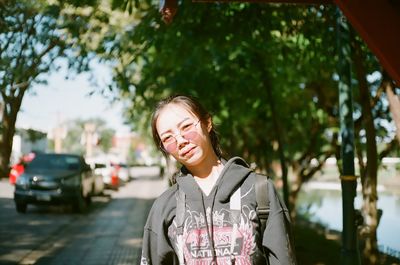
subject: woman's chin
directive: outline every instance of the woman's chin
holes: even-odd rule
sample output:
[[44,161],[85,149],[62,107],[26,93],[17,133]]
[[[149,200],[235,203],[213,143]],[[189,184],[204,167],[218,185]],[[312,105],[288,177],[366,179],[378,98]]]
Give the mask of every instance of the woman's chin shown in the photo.
[[194,166],[198,164],[202,161],[203,153],[198,147],[196,147],[182,157],[180,162],[186,166]]

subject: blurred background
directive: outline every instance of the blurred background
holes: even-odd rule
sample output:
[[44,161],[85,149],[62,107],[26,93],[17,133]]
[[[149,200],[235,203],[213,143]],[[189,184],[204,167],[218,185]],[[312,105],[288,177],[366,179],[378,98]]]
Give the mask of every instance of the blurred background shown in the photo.
[[[33,153],[65,153],[81,155],[93,170],[110,166],[119,168],[152,167],[161,168],[158,174],[167,179],[176,169],[176,164],[168,165],[151,142],[150,115],[155,103],[168,95],[180,93],[194,95],[212,112],[219,134],[225,157],[240,156],[246,159],[256,171],[269,175],[275,182],[289,206],[295,227],[300,264],[338,264],[342,229],[342,189],[340,176],[346,175],[343,171],[341,115],[350,110],[353,123],[349,130],[354,136],[354,166],[357,186],[354,204],[356,210],[358,246],[363,264],[397,264],[400,253],[399,228],[397,224],[400,214],[400,88],[358,32],[346,23],[342,35],[338,34],[338,7],[334,4],[295,5],[278,3],[194,3],[190,1],[162,1],[161,6],[173,2],[172,6],[177,12],[172,22],[165,23],[159,11],[160,3],[152,0],[18,1],[7,0],[0,2],[0,122],[0,179],[8,181],[14,165]],[[344,70],[352,96],[352,109],[344,109],[339,105],[340,87]],[[333,263],[322,263],[310,253],[320,253]]]

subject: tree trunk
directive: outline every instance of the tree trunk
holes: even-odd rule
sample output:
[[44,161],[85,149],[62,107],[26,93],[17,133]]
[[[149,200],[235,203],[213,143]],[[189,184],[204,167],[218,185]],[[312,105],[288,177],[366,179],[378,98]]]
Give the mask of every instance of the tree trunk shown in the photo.
[[384,80],[383,85],[382,83],[383,87],[384,88],[388,98],[390,111],[392,115],[392,118],[395,124],[396,128],[396,135],[399,142],[400,144],[400,96],[395,94],[394,89],[393,83],[387,80]]
[[0,178],[7,178],[10,170],[9,165],[12,148],[13,140],[13,136],[15,132],[15,118],[12,122],[12,117],[8,115],[6,111],[4,111],[3,116],[3,127],[1,131],[0,146]]
[[294,164],[292,167],[293,168],[293,172],[294,178],[291,184],[291,187],[289,199],[289,205],[291,210],[289,211],[292,222],[295,223],[297,215],[296,208],[297,199],[302,187],[304,182],[302,180],[301,174],[300,172]]
[[19,92],[18,97],[9,98],[7,99],[3,97],[4,102],[4,106],[2,120],[2,130],[0,130],[0,178],[8,178],[10,168],[9,166],[13,143],[13,138],[15,134],[15,126],[18,112],[19,112],[25,90]]
[[281,165],[282,172],[283,190],[283,198],[285,203],[289,210],[294,209],[292,205],[290,204],[289,199],[289,193],[288,174],[288,170],[284,153],[284,145],[282,137],[283,129],[282,131],[281,125],[279,119],[279,114],[276,110],[274,99],[272,93],[272,87],[270,86],[266,88],[268,94],[269,104],[271,108],[272,114],[273,124],[278,144],[278,149],[279,157]]
[[282,172],[283,192],[283,198],[286,205],[291,212],[290,206],[289,199],[289,192],[288,173],[287,162],[284,153],[284,141],[283,132],[279,116],[279,114],[276,109],[274,98],[273,91],[272,92],[273,87],[270,81],[270,77],[268,69],[265,65],[265,60],[259,59],[264,57],[260,53],[256,61],[259,66],[259,68],[264,70],[263,78],[262,81],[263,85],[266,90],[268,96],[269,102],[268,102],[271,108],[273,122],[274,132],[275,130],[276,139],[278,143],[278,152],[281,165]]
[[353,38],[354,48],[354,60],[357,77],[359,83],[360,101],[362,108],[362,119],[364,127],[366,131],[366,151],[367,159],[364,180],[362,183],[362,188],[363,200],[362,211],[364,218],[364,227],[362,230],[366,235],[363,253],[363,264],[378,264],[379,252],[377,242],[378,213],[377,204],[377,181],[378,159],[376,140],[376,131],[374,125],[374,119],[372,113],[372,104],[369,90],[366,78],[367,74],[364,67],[361,53],[361,49],[357,42]]

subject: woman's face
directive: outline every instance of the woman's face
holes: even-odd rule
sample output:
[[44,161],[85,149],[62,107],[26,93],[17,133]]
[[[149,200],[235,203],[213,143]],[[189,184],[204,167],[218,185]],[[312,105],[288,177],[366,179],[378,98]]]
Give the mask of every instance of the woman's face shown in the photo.
[[212,155],[214,151],[213,150],[209,136],[209,133],[211,129],[211,121],[206,122],[209,124],[204,125],[195,114],[189,111],[185,108],[177,104],[169,104],[161,110],[156,122],[156,128],[162,144],[163,148],[179,162],[188,167],[192,167],[200,164],[208,156]]

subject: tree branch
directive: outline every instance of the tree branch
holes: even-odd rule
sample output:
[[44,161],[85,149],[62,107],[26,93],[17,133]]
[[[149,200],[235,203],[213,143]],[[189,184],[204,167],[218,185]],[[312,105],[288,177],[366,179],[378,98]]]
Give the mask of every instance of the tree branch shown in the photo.
[[395,136],[385,147],[379,154],[379,160],[382,161],[382,159],[392,152],[398,145],[399,143]]

